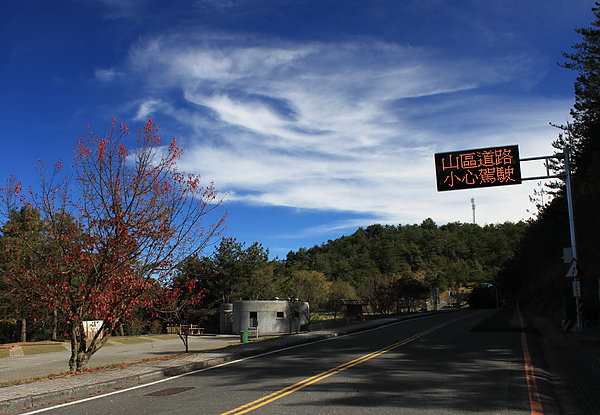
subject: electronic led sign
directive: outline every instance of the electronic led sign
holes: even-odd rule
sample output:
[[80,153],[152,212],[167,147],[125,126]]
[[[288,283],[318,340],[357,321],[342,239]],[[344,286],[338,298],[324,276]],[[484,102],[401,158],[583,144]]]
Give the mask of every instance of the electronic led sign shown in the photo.
[[517,145],[442,153],[435,153],[435,159],[437,186],[438,191],[456,190],[516,184],[521,184],[521,174],[519,160],[519,151]]

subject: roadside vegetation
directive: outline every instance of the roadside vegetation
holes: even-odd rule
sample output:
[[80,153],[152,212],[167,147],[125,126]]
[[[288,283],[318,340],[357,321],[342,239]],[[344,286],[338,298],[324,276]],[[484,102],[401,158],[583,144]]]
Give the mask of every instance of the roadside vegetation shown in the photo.
[[[565,60],[561,65],[567,70],[575,71],[577,78],[574,86],[575,100],[568,122],[557,126],[559,134],[553,144],[559,154],[565,146],[570,149],[573,190],[573,204],[577,252],[578,260],[589,277],[581,279],[584,320],[589,324],[597,323],[600,310],[598,281],[600,276],[600,196],[598,160],[600,160],[600,53],[600,6],[598,2],[592,10],[595,16],[590,28],[575,29],[582,37],[581,43],[574,45],[571,51],[563,54]],[[563,248],[571,246],[564,182],[559,180],[539,190],[546,192],[543,199],[540,194],[532,196],[538,207],[538,212],[521,243],[516,255],[499,276],[509,290],[504,290],[504,296],[518,302],[521,307],[527,307],[557,320],[574,318],[571,313],[575,308],[570,280],[563,278],[569,265],[563,261]],[[563,173],[563,161],[552,166],[556,173]]]

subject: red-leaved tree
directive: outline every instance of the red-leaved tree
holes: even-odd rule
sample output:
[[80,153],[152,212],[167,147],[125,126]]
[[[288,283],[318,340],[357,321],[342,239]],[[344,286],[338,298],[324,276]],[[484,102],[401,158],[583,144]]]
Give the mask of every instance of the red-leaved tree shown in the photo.
[[177,328],[177,332],[185,347],[185,353],[189,352],[189,336],[191,329],[190,314],[195,306],[199,305],[204,297],[206,288],[200,287],[197,280],[180,272],[175,278],[171,279],[168,285],[163,285],[158,287],[160,301],[155,306],[160,316],[163,320]]
[[[164,145],[158,135],[158,127],[151,118],[137,134],[137,146],[131,149],[127,145],[130,138],[128,126],[113,119],[106,134],[101,138],[90,131],[77,142],[72,169],[67,169],[59,161],[50,173],[42,163],[38,165],[41,181],[38,189],[23,193],[20,182],[11,177],[2,195],[6,215],[24,203],[38,211],[45,223],[42,243],[37,239],[20,241],[28,249],[14,249],[9,263],[15,265],[3,270],[4,278],[15,294],[36,298],[35,306],[58,310],[66,325],[71,344],[70,371],[84,369],[90,358],[106,341],[105,333],[109,333],[131,314],[136,307],[143,307],[155,299],[157,285],[169,288],[174,271],[184,259],[199,252],[216,237],[224,222],[225,214],[219,213],[220,200],[212,183],[203,186],[198,175],[184,173],[177,169],[177,163],[183,153],[175,139]],[[102,328],[91,338],[86,339],[83,322],[87,320],[102,320]],[[22,264],[32,262],[32,257],[44,264],[36,273]],[[22,284],[22,278],[27,278],[27,285]]]

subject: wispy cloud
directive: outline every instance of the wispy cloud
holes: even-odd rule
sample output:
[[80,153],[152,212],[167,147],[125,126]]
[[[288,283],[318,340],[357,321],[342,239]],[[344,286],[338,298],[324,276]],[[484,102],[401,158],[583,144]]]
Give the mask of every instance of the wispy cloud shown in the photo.
[[100,68],[95,70],[95,76],[98,80],[106,82],[114,80],[114,79],[120,75],[119,73],[111,69],[102,69]]
[[147,99],[140,103],[138,107],[137,113],[134,118],[135,121],[144,121],[148,119],[155,112],[157,108],[159,108],[161,104],[161,100],[155,99]]
[[[437,216],[438,220],[452,220],[451,208],[464,200],[464,194],[436,197],[433,164],[433,152],[493,145],[522,143],[527,147],[535,147],[548,140],[547,123],[566,111],[569,103],[548,101],[521,103],[521,99],[490,92],[488,88],[518,79],[520,83],[534,83],[539,75],[530,59],[519,56],[506,56],[496,59],[471,57],[449,60],[434,51],[365,39],[340,43],[293,43],[228,37],[206,36],[201,40],[183,36],[162,37],[139,45],[130,54],[129,75],[149,86],[143,92],[147,97],[138,107],[136,119],[164,112],[189,128],[184,135],[188,151],[182,166],[190,171],[197,171],[229,193],[233,201],[267,205],[351,212],[366,215],[376,220],[396,222],[419,221],[428,216]],[[508,217],[514,220],[523,215],[527,204],[526,196],[512,192],[506,199],[516,211]],[[163,97],[178,95],[183,99],[168,101]],[[516,198],[526,199],[521,203],[514,203]]]

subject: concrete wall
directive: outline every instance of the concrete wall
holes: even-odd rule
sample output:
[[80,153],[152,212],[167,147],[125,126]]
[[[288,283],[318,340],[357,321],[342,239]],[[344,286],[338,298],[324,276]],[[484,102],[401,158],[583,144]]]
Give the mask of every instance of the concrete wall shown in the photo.
[[[241,331],[254,330],[258,327],[259,335],[277,334],[290,332],[290,327],[293,332],[300,331],[302,327],[306,327],[309,322],[309,303],[298,301],[293,302],[283,301],[235,301],[233,304],[232,321],[230,334],[239,334]],[[225,328],[221,326],[222,333]],[[221,309],[223,314],[225,309]]]

